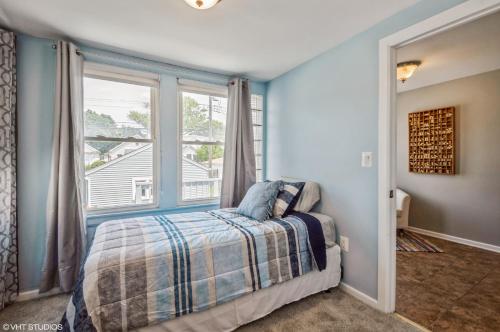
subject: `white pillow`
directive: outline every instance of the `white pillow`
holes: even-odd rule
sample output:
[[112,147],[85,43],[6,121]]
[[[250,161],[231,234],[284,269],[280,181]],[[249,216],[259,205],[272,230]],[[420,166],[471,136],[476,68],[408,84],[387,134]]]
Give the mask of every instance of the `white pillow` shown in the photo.
[[309,212],[320,199],[320,188],[318,183],[307,181],[302,190],[302,192],[294,208],[295,211],[306,213]]

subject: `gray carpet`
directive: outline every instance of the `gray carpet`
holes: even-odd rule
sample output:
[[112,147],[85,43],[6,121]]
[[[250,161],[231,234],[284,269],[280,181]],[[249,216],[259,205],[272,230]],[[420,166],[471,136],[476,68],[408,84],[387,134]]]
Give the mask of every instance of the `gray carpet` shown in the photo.
[[[305,331],[309,332],[330,331],[419,331],[418,329],[401,320],[395,315],[383,314],[371,308],[336,288],[330,293],[322,293],[314,295],[295,303],[286,306],[257,321],[240,328],[237,332],[248,332],[252,331],[267,332],[284,332]],[[18,302],[4,309],[0,314],[0,323],[58,323],[64,311],[69,297],[65,295],[59,295],[26,302]]]

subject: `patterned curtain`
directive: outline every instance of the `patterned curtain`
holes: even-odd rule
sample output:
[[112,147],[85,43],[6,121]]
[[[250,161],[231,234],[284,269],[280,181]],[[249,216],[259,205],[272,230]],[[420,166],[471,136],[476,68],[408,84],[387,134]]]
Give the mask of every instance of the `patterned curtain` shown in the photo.
[[18,292],[17,247],[17,224],[16,201],[16,62],[15,37],[13,33],[0,29],[0,309],[13,302],[17,296]]

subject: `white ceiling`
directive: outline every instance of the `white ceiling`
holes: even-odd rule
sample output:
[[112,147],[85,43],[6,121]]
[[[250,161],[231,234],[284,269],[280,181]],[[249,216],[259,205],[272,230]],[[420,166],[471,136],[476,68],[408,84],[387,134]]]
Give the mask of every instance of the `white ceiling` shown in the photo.
[[472,22],[418,41],[398,49],[397,54],[398,62],[421,59],[422,63],[413,76],[404,83],[398,82],[398,92],[402,92],[490,71],[500,69],[500,11]]
[[291,0],[224,0],[212,9],[199,12],[185,4],[182,0],[0,0],[0,24],[25,33],[41,37],[56,38],[66,37],[92,45],[114,50],[125,50],[147,58],[227,74],[242,74],[254,79],[267,80],[274,78],[403,9],[417,2],[417,0]]

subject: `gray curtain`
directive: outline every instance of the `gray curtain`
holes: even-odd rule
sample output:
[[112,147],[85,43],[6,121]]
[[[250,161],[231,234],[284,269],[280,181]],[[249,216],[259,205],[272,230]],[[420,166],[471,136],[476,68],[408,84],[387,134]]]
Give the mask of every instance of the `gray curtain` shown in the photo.
[[241,202],[247,191],[256,182],[256,169],[254,149],[254,142],[252,116],[250,101],[250,92],[248,80],[237,78],[229,82],[229,92],[227,118],[226,124],[225,143],[223,170],[221,190],[221,208],[235,207]]
[[0,310],[15,300],[18,293],[18,278],[17,257],[18,253],[17,240],[16,184],[16,61],[15,38],[13,33],[0,29]]
[[83,59],[77,52],[76,45],[59,40],[57,47],[56,88],[52,160],[47,207],[47,237],[45,257],[42,272],[42,278],[39,290],[45,292],[57,286],[64,292],[70,292],[76,281],[85,247],[85,224],[83,206],[84,175],[83,162]]

